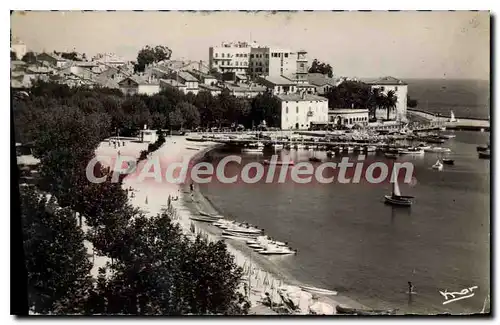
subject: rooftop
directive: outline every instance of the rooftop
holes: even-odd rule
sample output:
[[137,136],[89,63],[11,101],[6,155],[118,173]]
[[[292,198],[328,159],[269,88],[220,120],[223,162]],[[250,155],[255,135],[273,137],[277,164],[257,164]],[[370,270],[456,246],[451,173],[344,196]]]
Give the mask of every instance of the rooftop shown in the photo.
[[339,109],[329,109],[328,112],[330,114],[347,114],[364,113],[368,113],[368,109],[354,109],[346,108],[343,108]]
[[276,85],[294,85],[295,83],[281,76],[275,77],[265,76],[267,77],[261,77],[261,81],[262,80],[265,82]]
[[187,86],[173,79],[160,79],[160,83],[165,83],[170,85],[174,87],[185,87]]
[[200,83],[199,88],[206,90],[213,91],[221,91],[221,88],[215,86],[203,84],[201,84]]
[[367,84],[374,85],[407,85],[406,83],[401,80],[398,79],[390,76],[385,76],[387,77],[382,77],[378,79],[366,82]]
[[183,71],[179,71],[178,73],[179,77],[185,80],[185,81],[192,82],[196,82],[199,80],[187,72]]
[[282,101],[327,101],[327,98],[320,96],[305,93],[302,98],[302,94],[295,93],[293,94],[281,94],[276,96]]
[[336,84],[336,80],[320,73],[309,73],[307,77],[310,84],[312,84],[318,86],[328,85],[335,86]]

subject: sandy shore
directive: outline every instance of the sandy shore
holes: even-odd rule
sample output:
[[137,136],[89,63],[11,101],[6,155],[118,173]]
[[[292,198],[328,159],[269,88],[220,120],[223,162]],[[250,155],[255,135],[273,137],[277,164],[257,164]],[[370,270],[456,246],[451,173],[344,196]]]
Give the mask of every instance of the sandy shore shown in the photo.
[[[171,202],[175,212],[174,222],[178,223],[187,235],[192,235],[192,229],[193,225],[196,233],[201,233],[210,240],[220,240],[221,230],[214,226],[207,223],[192,221],[189,216],[198,215],[200,210],[209,213],[218,213],[210,203],[196,188],[192,195],[188,188],[188,184],[175,184],[165,181],[157,182],[153,180],[141,181],[136,177],[125,177],[123,184],[124,189],[133,189],[133,197],[129,196],[130,203],[143,211],[146,215],[153,216],[158,214],[167,208],[168,196],[179,199]],[[267,257],[254,252],[243,242],[231,240],[225,240],[228,250],[234,257],[236,263],[244,270],[244,283],[240,291],[247,295],[251,304],[250,313],[259,314],[271,314],[276,313],[261,304],[267,292],[272,301],[278,303],[282,302],[279,291],[288,285],[298,286],[303,284],[297,281],[283,270],[279,269],[274,262],[280,258],[293,258],[293,256],[285,256]],[[154,153],[161,161],[167,158],[171,161],[187,160],[193,162],[203,157],[205,153],[218,145],[212,142],[190,142],[183,136],[167,137],[165,144]],[[319,301],[331,305],[334,310],[336,305],[340,304],[356,308],[363,308],[363,306],[345,297],[337,296],[322,296],[315,294],[304,293],[298,302],[300,309],[299,313],[309,313],[309,307]],[[97,155],[104,155],[116,158],[119,150],[121,155],[139,157],[140,151],[146,148],[147,144],[130,141],[125,141],[125,146],[115,148],[107,142],[103,142],[96,152]],[[141,170],[146,161],[139,163],[138,169]]]

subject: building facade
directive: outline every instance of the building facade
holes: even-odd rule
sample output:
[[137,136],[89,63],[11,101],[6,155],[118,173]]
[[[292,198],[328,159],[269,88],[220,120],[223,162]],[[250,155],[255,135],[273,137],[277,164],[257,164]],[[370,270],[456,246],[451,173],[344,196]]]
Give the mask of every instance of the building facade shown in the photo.
[[368,126],[369,118],[369,114],[368,109],[330,109],[328,112],[328,120],[329,124],[332,124],[338,126],[342,125],[350,128],[356,125],[362,126],[364,127]]
[[307,81],[307,51],[301,51],[295,52],[287,49],[257,45],[257,43],[238,42],[236,43],[223,43],[221,46],[209,48],[209,67],[222,73],[227,72],[232,72],[236,74],[247,74],[253,77],[262,76],[291,76],[300,80]]
[[281,129],[285,130],[290,129],[308,129],[311,127],[311,123],[328,123],[328,100],[324,97],[308,94],[304,92],[300,94],[282,94],[277,96],[281,102]]
[[[398,121],[403,122],[407,122],[407,105],[408,85],[403,81],[393,77],[387,76],[373,81],[367,82],[372,88],[379,88],[382,93],[386,94],[392,90],[397,98],[396,106],[394,110],[389,114],[389,119]],[[382,110],[376,110],[376,115],[377,119],[386,119],[387,115],[386,111]]]

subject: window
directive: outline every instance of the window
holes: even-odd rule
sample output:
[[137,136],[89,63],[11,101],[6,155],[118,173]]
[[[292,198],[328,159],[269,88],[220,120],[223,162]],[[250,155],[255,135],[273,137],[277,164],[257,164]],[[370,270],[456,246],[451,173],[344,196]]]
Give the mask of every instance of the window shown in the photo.
[[300,67],[303,68],[304,68],[304,63],[300,63]]
[[245,59],[247,56],[246,52],[244,55]]
[[250,54],[250,58],[254,58],[254,54]]
[[225,56],[225,54],[223,53],[221,55],[223,59]]
[[381,86],[383,87],[380,87],[380,90],[383,91],[385,90],[385,87]]
[[269,54],[266,54],[265,57],[268,58],[269,58]]
[[218,53],[215,53],[215,57],[217,58],[218,57]]
[[398,87],[396,85],[395,89],[396,93],[398,91]]
[[299,112],[299,107],[297,105],[296,110],[297,115]]
[[285,53],[285,58],[288,58],[288,53]]

